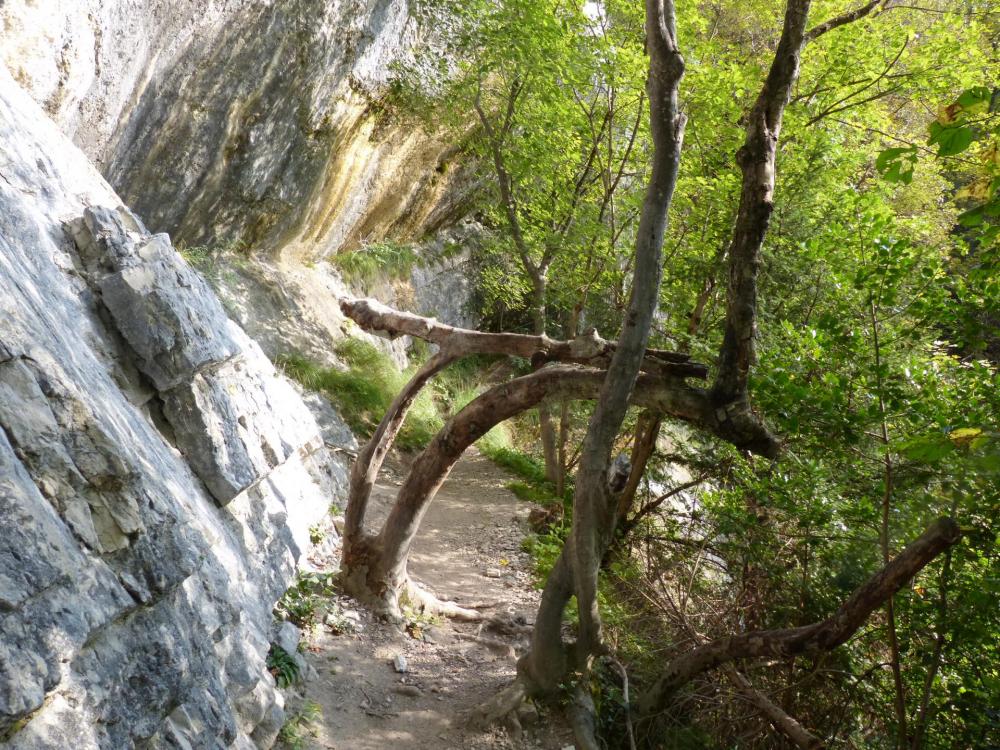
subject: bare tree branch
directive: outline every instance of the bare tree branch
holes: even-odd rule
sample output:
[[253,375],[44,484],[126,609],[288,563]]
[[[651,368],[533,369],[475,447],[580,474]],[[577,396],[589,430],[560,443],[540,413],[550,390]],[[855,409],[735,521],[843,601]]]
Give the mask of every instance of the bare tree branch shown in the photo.
[[679,689],[700,674],[736,660],[766,657],[784,659],[804,654],[814,654],[830,651],[848,641],[875,610],[883,606],[904,585],[937,556],[959,541],[962,534],[955,520],[942,517],[866,582],[830,617],[818,623],[792,628],[749,632],[720,639],[695,648],[678,656],[669,663],[661,676],[640,701],[641,714],[648,717],[665,708]]
[[803,750],[822,750],[824,743],[817,737],[804,728],[801,723],[764,694],[755,689],[746,677],[740,673],[731,665],[726,664],[722,669],[736,687],[740,694],[744,698],[767,718],[775,728],[791,740],[795,745]]
[[[393,337],[408,335],[437,345],[455,356],[464,356],[476,354],[501,354],[529,359],[537,366],[550,362],[572,362],[594,366],[607,365],[616,348],[616,344],[603,339],[593,332],[570,341],[560,341],[543,334],[533,335],[510,333],[491,333],[451,326],[432,319],[393,309],[373,299],[357,299],[341,298],[340,304],[341,311],[367,331],[383,331]],[[643,361],[643,370],[663,376],[707,378],[707,368],[702,364],[691,362],[688,355],[663,350],[649,349]]]

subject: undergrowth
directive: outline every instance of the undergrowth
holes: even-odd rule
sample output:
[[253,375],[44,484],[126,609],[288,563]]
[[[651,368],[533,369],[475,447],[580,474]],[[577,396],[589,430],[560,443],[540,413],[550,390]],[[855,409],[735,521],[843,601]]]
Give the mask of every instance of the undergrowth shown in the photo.
[[[336,345],[335,352],[347,369],[325,368],[297,353],[280,356],[277,361],[286,374],[308,388],[322,393],[331,401],[354,432],[362,438],[370,437],[395,397],[420,366],[416,362],[400,372],[388,355],[362,339],[346,338]],[[424,448],[444,425],[447,418],[478,395],[477,375],[488,358],[470,357],[451,365],[421,391],[412,405],[395,443],[403,451],[415,451]],[[413,359],[422,363],[429,355],[424,345],[414,345]]]
[[308,701],[303,704],[300,710],[289,716],[280,730],[278,739],[287,750],[304,750],[308,747],[307,741],[310,736],[315,736],[313,725],[322,718],[321,708],[316,702]]

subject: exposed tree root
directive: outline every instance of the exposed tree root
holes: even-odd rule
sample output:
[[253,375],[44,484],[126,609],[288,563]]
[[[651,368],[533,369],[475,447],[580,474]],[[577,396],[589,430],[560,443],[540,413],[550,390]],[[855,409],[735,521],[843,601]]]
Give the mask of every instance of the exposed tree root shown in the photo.
[[577,685],[574,691],[572,699],[567,707],[567,714],[574,736],[577,750],[602,750],[596,735],[596,709],[591,695],[583,686]]
[[478,728],[484,728],[494,724],[504,722],[508,716],[515,712],[524,701],[526,696],[526,690],[522,681],[517,679],[484,703],[467,713],[464,718],[469,725]]
[[443,601],[430,592],[420,587],[411,580],[407,580],[404,586],[404,593],[399,599],[427,614],[436,615],[466,622],[477,622],[485,620],[486,616],[474,607],[462,606],[452,601]]

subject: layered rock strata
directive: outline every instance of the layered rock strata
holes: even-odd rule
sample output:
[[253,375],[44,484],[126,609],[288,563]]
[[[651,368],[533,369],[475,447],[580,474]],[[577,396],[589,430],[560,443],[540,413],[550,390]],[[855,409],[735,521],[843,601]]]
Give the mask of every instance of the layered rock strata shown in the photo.
[[0,66],[0,291],[0,744],[13,748],[269,748],[282,722],[282,706],[265,664],[274,603],[289,585],[313,525],[342,493],[345,466],[325,451],[318,427],[300,398],[238,326],[229,320],[207,283],[177,255],[166,236],[149,233],[81,154]]

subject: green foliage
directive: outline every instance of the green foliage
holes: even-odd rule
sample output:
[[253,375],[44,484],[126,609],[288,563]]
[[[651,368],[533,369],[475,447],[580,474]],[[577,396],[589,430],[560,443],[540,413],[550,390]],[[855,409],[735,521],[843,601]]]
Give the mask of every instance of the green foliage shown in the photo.
[[505,487],[521,500],[539,504],[545,504],[555,499],[551,488],[543,487],[536,484],[519,481],[513,481],[506,484]]
[[312,726],[322,719],[322,711],[320,705],[312,701],[306,701],[299,710],[287,718],[279,733],[278,739],[287,750],[306,750],[309,737],[315,734]]
[[[335,404],[348,425],[363,438],[371,435],[396,395],[404,387],[413,370],[399,371],[388,357],[370,344],[359,339],[347,338],[337,344],[336,353],[346,366],[345,370],[321,367],[300,355],[285,355],[277,360],[286,373],[308,388],[321,392]],[[435,402],[432,392],[425,389],[418,397],[411,408],[396,443],[402,450],[416,450],[424,447],[444,424],[441,408]]]
[[332,260],[333,265],[340,270],[346,280],[366,286],[380,279],[388,281],[409,279],[414,266],[419,262],[419,256],[412,246],[389,241],[367,243],[359,249],[338,254]]
[[266,660],[266,666],[275,679],[279,688],[285,689],[298,682],[301,678],[299,667],[293,656],[276,644],[272,644]]
[[334,575],[327,573],[300,573],[293,584],[276,604],[274,614],[279,619],[289,621],[305,631],[315,626],[319,621],[324,603],[334,592]]
[[547,483],[544,466],[535,458],[520,451],[505,447],[480,446],[481,451],[495,463],[499,466],[521,477],[535,485],[543,485]]

